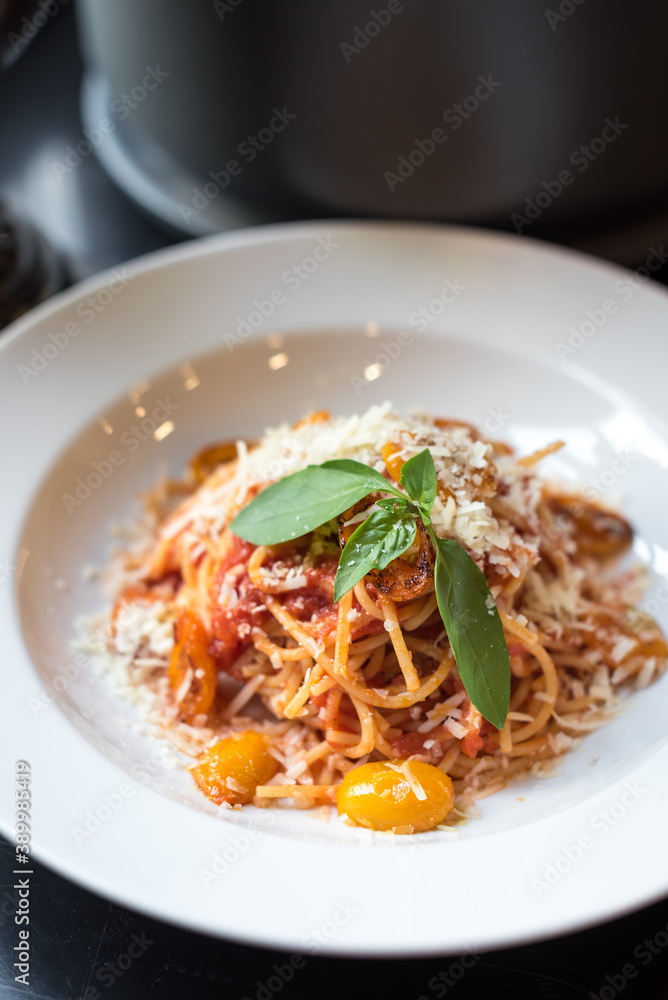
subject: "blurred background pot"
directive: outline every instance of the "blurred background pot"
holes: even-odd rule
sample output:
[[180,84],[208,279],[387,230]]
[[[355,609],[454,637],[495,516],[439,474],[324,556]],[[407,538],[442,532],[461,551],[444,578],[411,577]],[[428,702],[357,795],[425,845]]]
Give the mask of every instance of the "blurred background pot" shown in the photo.
[[236,199],[275,215],[375,215],[456,221],[524,230],[521,218],[529,219],[534,235],[556,235],[566,227],[592,227],[614,210],[617,219],[666,198],[668,137],[661,106],[668,21],[668,6],[647,0],[557,0],[551,8],[532,0],[469,0],[465,3],[398,0],[283,3],[243,0],[76,0],[82,50],[86,67],[82,107],[87,131],[110,129],[95,150],[116,181],[153,214],[192,236],[234,224]]

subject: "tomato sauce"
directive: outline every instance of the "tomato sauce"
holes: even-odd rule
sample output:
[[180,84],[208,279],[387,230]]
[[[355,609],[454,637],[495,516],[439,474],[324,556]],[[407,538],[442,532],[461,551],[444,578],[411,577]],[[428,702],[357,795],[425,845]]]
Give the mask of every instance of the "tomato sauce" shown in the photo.
[[482,749],[492,749],[493,746],[498,743],[498,730],[483,718],[479,730],[468,733],[462,740],[460,745],[463,753],[470,758],[475,758]]
[[[244,568],[234,583],[238,599],[232,606],[226,607],[217,605],[212,614],[212,636],[209,652],[218,660],[220,669],[229,671],[240,654],[251,644],[253,628],[265,626],[271,617],[264,602],[266,596],[254,586],[249,577],[246,566],[255,546],[234,536],[221,564],[215,582],[215,587],[218,592],[228,571],[241,564]],[[332,555],[317,557],[314,566],[303,568],[298,553],[285,554],[279,551],[271,555],[263,567],[269,572],[279,561],[282,566],[295,567],[304,573],[307,583],[304,587],[273,595],[296,620],[309,625],[309,631],[317,640],[326,637],[335,629],[338,612],[332,598],[338,558]]]
[[424,743],[426,740],[433,739],[433,734],[411,731],[392,738],[389,741],[395,756],[403,759],[415,754],[424,754],[429,752],[424,750]]

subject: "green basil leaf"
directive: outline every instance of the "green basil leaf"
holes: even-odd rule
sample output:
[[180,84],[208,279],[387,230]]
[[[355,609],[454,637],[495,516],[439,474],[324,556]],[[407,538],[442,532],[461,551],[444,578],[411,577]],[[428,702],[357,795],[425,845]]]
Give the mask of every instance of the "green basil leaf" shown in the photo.
[[437,494],[437,479],[433,459],[428,449],[425,449],[407,461],[402,467],[400,481],[402,486],[416,504],[419,504],[427,521]]
[[376,491],[384,491],[404,499],[403,494],[388,482],[383,475],[365,464],[350,459],[328,460],[317,467],[355,475],[370,485],[369,492]]
[[501,730],[504,724],[509,710],[510,686],[509,654],[500,617],[482,572],[457,541],[439,539],[432,535],[436,549],[435,584],[438,606],[455,658],[460,676],[471,702],[492,725]]
[[389,512],[400,513],[408,512],[412,514],[419,514],[419,509],[406,498],[394,497],[375,500],[377,506]]
[[345,460],[306,468],[284,478],[262,490],[253,500],[240,511],[230,524],[231,530],[240,537],[258,545],[277,544],[304,535],[342,513],[362,498],[375,491],[397,492],[374,470],[360,463]]
[[333,600],[337,601],[372,569],[384,569],[391,561],[404,553],[410,546],[415,538],[417,527],[414,516],[408,513],[396,514],[381,510],[373,513],[354,531],[343,550],[336,575]]

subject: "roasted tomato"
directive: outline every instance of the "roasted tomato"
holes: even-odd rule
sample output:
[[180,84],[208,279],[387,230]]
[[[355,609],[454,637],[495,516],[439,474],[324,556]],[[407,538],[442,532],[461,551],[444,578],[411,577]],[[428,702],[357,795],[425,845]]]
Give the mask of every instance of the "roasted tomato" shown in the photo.
[[188,470],[189,478],[197,485],[201,484],[219,465],[226,463],[236,458],[237,450],[235,442],[229,441],[203,448],[190,458]]
[[414,562],[404,557],[395,558],[383,571],[373,570],[367,575],[378,590],[397,602],[412,600],[420,596],[428,590],[433,577],[433,565],[430,545],[427,533],[422,520],[417,520],[416,543],[418,547]]
[[191,611],[184,610],[175,624],[175,642],[169,666],[169,679],[173,690],[178,691],[191,671],[191,683],[180,704],[180,713],[184,721],[191,722],[195,716],[209,711],[214,700],[217,673],[215,663],[208,651],[208,635],[199,617]]
[[[366,575],[377,590],[397,602],[407,601],[418,597],[427,591],[433,578],[433,563],[430,545],[427,533],[422,521],[418,519],[416,539],[417,551],[413,558],[400,557],[393,560],[383,571],[372,570]],[[338,518],[340,543],[343,548],[356,526],[346,525],[347,521],[373,504],[373,499],[364,498]]]
[[627,521],[620,515],[603,507],[585,500],[581,496],[555,495],[547,498],[547,504],[551,512],[564,523],[570,523],[570,530],[580,553],[602,561],[618,556],[632,544],[633,532]]
[[219,805],[224,801],[232,805],[248,803],[252,801],[257,785],[264,784],[274,776],[278,769],[278,763],[268,750],[268,740],[262,735],[253,731],[245,731],[221,740],[208,749],[191,772],[195,780],[205,794]]
[[385,462],[386,468],[390,476],[398,483],[400,482],[401,472],[403,466],[406,462],[400,456],[400,446],[395,443],[390,441],[385,444],[381,451],[382,456]]
[[[454,793],[451,779],[435,766],[423,762],[398,760],[393,762],[366,763],[348,772],[340,786],[337,795],[338,811],[356,825],[379,831],[391,831],[401,834],[417,833],[431,829],[443,821],[454,805]],[[409,769],[410,781],[405,774]]]

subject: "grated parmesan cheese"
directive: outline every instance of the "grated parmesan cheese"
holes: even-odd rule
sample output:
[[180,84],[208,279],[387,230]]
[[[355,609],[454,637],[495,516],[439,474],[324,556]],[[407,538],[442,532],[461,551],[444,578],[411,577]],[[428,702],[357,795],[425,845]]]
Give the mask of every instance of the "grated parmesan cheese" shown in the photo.
[[[231,475],[223,465],[159,528],[162,540],[186,546],[191,555],[200,551],[204,540],[215,540],[245,500],[250,489],[267,484],[306,467],[334,459],[352,459],[384,472],[385,466],[381,450],[388,441],[399,443],[401,456],[407,458],[429,446],[443,492],[436,497],[431,518],[438,537],[453,537],[478,557],[489,556],[489,562],[504,568],[511,576],[518,577],[522,569],[534,565],[538,558],[537,547],[530,532],[519,533],[513,525],[496,516],[479,493],[486,469],[490,469],[491,444],[475,438],[466,426],[437,427],[427,416],[401,417],[385,402],[353,417],[332,417],[318,422],[305,421],[295,428],[284,425],[267,430],[259,445],[249,451],[242,441],[237,443],[238,461]],[[529,523],[536,523],[535,508],[541,492],[531,485],[532,476],[512,461],[501,462],[506,493],[521,498],[521,510]],[[234,606],[233,587],[222,583],[220,601],[225,606]],[[304,586],[303,577],[295,576],[284,581],[285,590]],[[355,515],[348,523],[352,526],[367,517],[373,508]]]

